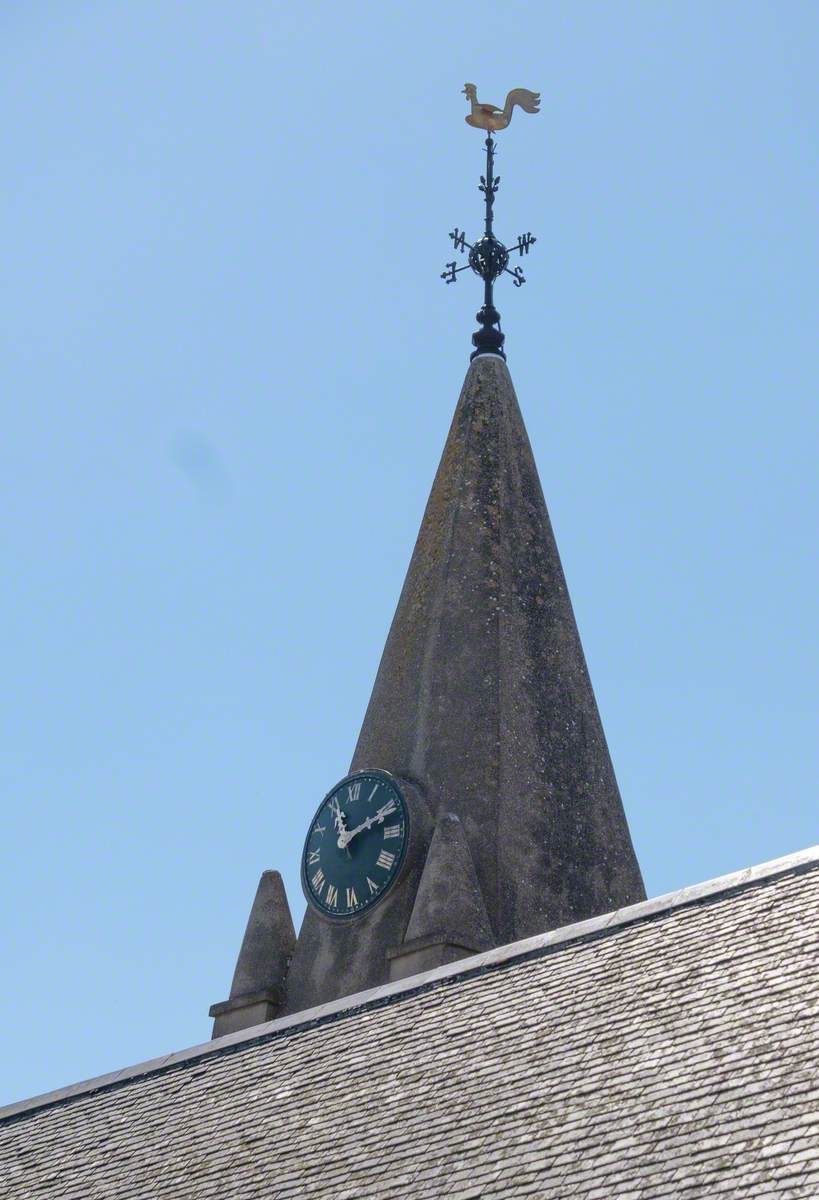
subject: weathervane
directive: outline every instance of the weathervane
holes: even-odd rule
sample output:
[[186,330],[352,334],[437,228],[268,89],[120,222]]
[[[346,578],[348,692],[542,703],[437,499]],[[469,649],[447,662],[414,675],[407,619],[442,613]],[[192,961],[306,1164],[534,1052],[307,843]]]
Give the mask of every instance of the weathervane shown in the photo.
[[505,338],[500,328],[500,315],[493,304],[493,282],[503,273],[511,274],[516,287],[522,286],[525,280],[521,266],[509,269],[509,256],[517,251],[522,258],[537,239],[530,233],[520,235],[516,244],[508,249],[495,237],[493,230],[493,212],[494,198],[500,183],[500,177],[494,175],[495,142],[491,133],[507,128],[516,105],[529,113],[538,113],[540,94],[519,87],[508,92],[503,111],[494,105],[479,103],[475,84],[467,83],[462,90],[471,104],[471,112],[465,119],[470,126],[486,130],[486,174],[480,177],[479,189],[485,197],[485,233],[472,245],[465,240],[465,234],[456,227],[449,235],[453,241],[455,250],[462,254],[469,249],[468,262],[457,267],[457,260],[446,264],[446,269],[441,276],[447,284],[456,282],[457,273],[469,267],[484,280],[484,304],[476,316],[481,328],[471,335],[475,349],[470,358],[489,352],[505,358],[503,347]]

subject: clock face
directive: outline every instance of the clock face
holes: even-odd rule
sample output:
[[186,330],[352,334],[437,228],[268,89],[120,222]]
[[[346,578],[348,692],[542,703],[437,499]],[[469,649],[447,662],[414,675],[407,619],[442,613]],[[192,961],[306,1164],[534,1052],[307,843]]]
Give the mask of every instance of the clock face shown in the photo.
[[350,776],[335,786],[322,803],[310,827],[305,843],[301,870],[303,887],[310,903],[324,915],[339,919],[352,918],[371,908],[387,891],[398,876],[404,861],[409,831],[409,818],[406,803],[395,780],[384,771],[367,771]]

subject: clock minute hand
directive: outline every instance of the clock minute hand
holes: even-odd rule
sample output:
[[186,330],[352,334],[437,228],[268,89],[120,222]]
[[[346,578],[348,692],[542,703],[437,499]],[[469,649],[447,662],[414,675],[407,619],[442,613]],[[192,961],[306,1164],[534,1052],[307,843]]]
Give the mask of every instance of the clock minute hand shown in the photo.
[[378,809],[374,816],[366,818],[363,822],[353,829],[349,831],[341,831],[338,842],[340,848],[345,848],[360,832],[384,821],[387,815],[394,811],[396,806],[394,800],[390,800],[387,804]]

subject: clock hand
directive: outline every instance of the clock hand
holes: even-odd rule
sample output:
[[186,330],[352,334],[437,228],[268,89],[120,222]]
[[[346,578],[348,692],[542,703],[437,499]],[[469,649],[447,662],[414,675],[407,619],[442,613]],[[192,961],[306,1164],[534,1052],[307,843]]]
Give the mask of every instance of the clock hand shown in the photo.
[[367,818],[364,822],[351,830],[342,830],[338,839],[338,844],[339,848],[345,848],[353,838],[362,831],[370,828],[373,823],[373,818]]
[[330,810],[333,814],[336,831],[340,835],[339,842],[340,848],[344,848],[341,845],[341,836],[345,836],[347,832],[346,827],[345,816],[340,809],[339,803],[336,797],[330,804]]
[[353,829],[340,831],[340,835],[338,841],[339,848],[344,848],[361,832],[372,827],[373,825],[383,823],[387,815],[395,811],[396,806],[394,800],[390,800],[387,804],[378,809],[374,816],[366,818],[363,822]]
[[383,822],[386,816],[397,810],[394,799],[390,799],[387,803],[380,808],[372,819],[373,823],[379,823]]

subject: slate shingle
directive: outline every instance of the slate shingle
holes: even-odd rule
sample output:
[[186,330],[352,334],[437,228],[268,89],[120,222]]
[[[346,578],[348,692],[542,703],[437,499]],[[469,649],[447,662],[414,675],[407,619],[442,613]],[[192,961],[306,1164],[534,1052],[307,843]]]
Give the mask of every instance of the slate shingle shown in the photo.
[[819,1192],[819,1033],[816,970],[819,923],[819,858],[805,869],[747,882],[687,906],[657,907],[639,922],[612,925],[591,939],[569,941],[471,973],[466,969],[313,1023],[294,1024],[115,1082],[11,1114],[0,1126],[1,1194],[11,1200],[206,1200],[303,1200],[439,1200],[513,1200],[536,1195],[558,1200],[684,1200],[720,1196],[815,1199]]

